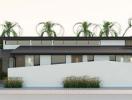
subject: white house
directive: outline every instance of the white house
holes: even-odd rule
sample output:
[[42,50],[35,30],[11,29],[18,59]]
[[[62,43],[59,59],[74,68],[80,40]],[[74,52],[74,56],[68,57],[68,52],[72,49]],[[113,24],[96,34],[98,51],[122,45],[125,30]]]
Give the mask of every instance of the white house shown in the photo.
[[[25,86],[34,86],[41,87],[39,86],[54,87],[59,87],[61,86],[61,82],[64,77],[72,75],[81,75],[90,73],[90,75],[96,76],[102,78],[103,78],[105,84],[104,87],[117,86],[119,85],[117,83],[121,82],[119,86],[132,86],[132,81],[128,75],[131,75],[131,69],[127,68],[130,67],[132,63],[132,37],[77,37],[4,37],[6,38],[1,38],[1,43],[3,43],[3,49],[1,49],[1,66],[2,66],[1,70],[5,72],[7,71],[7,68],[9,68],[8,73],[9,77],[23,77],[25,81]],[[128,81],[127,78],[115,81],[115,78],[114,81],[109,77],[115,77],[115,76],[120,76],[116,78],[127,77],[128,77]],[[124,76],[120,73],[118,75],[117,70],[118,68],[121,72],[127,69],[128,73],[126,72]],[[110,79],[110,84],[108,84],[107,79]],[[49,78],[45,84],[44,81],[46,79]],[[104,69],[108,69],[110,71],[104,71]],[[32,83],[37,81],[36,85]],[[107,75],[107,74],[111,72],[111,75]],[[41,79],[43,75],[44,79]],[[57,81],[59,81],[59,84],[57,84]],[[114,76],[111,76],[112,74],[113,73]],[[50,75],[50,74],[54,74],[55,75]],[[74,72],[78,72],[78,74],[76,73]],[[67,71],[69,72],[64,72]],[[106,76],[108,77],[103,77]]]

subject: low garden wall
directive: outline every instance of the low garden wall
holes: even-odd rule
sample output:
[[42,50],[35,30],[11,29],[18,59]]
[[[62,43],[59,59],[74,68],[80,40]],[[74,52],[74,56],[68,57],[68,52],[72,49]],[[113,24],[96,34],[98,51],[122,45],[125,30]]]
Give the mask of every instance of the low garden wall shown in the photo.
[[99,77],[101,81],[101,86],[104,87],[132,87],[132,63],[128,63],[104,61],[103,62],[99,61],[97,62],[84,62],[80,63],[62,64],[49,65],[39,66],[27,67],[13,68],[9,68],[8,71],[8,77],[22,77],[22,78],[24,82],[24,87],[63,87],[63,81],[65,77],[73,75],[76,76],[82,76],[86,75],[95,77]]

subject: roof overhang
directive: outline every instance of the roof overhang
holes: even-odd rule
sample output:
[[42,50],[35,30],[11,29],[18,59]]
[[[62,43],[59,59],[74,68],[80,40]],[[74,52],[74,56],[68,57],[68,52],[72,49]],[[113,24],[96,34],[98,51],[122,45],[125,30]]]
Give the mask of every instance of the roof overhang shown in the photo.
[[132,47],[130,46],[21,46],[11,52],[11,54],[16,55],[132,55]]

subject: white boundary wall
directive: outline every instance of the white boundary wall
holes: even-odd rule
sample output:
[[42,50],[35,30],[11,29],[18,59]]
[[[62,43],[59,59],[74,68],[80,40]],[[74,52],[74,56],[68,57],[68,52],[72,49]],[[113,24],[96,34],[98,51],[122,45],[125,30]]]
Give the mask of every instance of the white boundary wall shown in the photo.
[[22,77],[24,81],[24,87],[61,87],[63,86],[62,82],[64,78],[65,77],[73,75],[80,76],[84,75],[95,76],[99,77],[102,81],[102,86],[105,87],[132,87],[132,63],[113,62],[107,61],[100,61],[96,62],[89,62],[77,63],[65,64],[47,65],[32,67],[11,68],[8,69],[8,73],[9,77]]

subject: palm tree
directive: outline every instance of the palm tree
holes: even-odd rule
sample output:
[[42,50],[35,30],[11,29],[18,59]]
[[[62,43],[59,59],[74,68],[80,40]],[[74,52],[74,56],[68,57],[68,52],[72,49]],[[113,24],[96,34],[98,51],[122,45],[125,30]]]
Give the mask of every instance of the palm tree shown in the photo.
[[[100,37],[104,37],[103,36],[107,37],[112,36],[117,37],[120,32],[121,28],[120,30],[120,25],[118,23],[114,22],[105,21],[103,24],[103,26],[100,32]],[[117,30],[118,28],[118,33],[114,28],[115,26],[119,26],[118,27]]]
[[[1,33],[1,37],[9,37],[14,36],[15,37],[21,34],[22,30],[22,29],[18,23],[8,22],[10,21],[5,21],[5,23],[1,25],[3,29]],[[18,29],[19,32],[16,32],[15,28],[19,28]]]
[[94,36],[93,32],[89,30],[89,28],[92,24],[93,23],[89,23],[85,21],[83,22],[79,22],[74,25],[73,28],[74,33],[78,35],[77,36],[78,38],[81,34],[86,37],[93,37]]
[[124,30],[123,37],[124,37],[126,33],[132,26],[132,21],[131,23],[132,19],[132,18],[129,18],[128,21],[128,26],[125,31]]
[[[47,22],[41,22],[37,24],[36,29],[37,32],[42,38],[46,32],[49,38],[50,37],[54,37],[52,36],[56,37],[57,35],[56,31],[54,30],[54,26],[59,26],[60,28],[60,32],[59,33],[63,32],[61,33],[63,34],[64,33],[64,29],[63,26],[57,23],[53,23],[49,21]],[[42,26],[42,27],[38,32],[38,28],[41,24]]]

